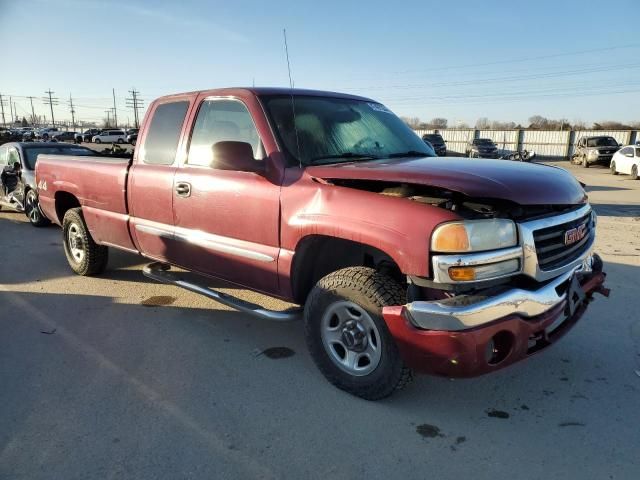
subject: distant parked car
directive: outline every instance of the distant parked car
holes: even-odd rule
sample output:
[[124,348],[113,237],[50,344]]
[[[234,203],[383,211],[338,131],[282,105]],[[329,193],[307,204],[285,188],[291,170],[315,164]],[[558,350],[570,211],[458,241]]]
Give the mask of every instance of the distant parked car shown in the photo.
[[469,157],[480,158],[498,158],[498,152],[497,147],[494,142],[490,139],[486,138],[477,138],[468,143],[465,150],[465,156]]
[[595,163],[609,163],[615,153],[619,150],[620,146],[615,138],[608,136],[591,136],[587,137],[580,137],[576,146],[575,151],[572,157],[571,162],[575,164],[579,164],[586,168]]
[[55,132],[51,133],[51,141],[54,142],[58,142],[74,140],[75,136],[75,133],[70,131],[63,131],[59,132]]
[[424,136],[423,139],[423,140],[429,151],[430,155],[436,157],[438,156],[433,146],[428,140],[424,140]]
[[74,139],[76,143],[80,143],[84,142],[89,143],[91,142],[94,136],[98,135],[101,131],[100,129],[94,128],[90,128],[92,129],[88,129],[81,133],[76,134]]
[[633,180],[637,180],[639,178],[640,162],[640,146],[627,146],[617,151],[613,156],[610,165],[610,170],[613,175],[617,175],[618,173],[629,174]]
[[95,143],[125,143],[127,139],[124,130],[103,130],[102,132],[94,136],[92,140]]
[[40,154],[57,155],[92,156],[100,156],[97,152],[86,147],[60,143],[29,143],[13,142],[0,146],[0,171],[2,175],[0,179],[0,209],[6,208],[25,213],[33,226],[40,227],[50,223],[40,210],[35,177],[35,165]]
[[131,144],[131,145],[135,146],[137,142],[138,132],[127,135],[127,143]]
[[139,128],[130,128],[126,130],[126,134],[128,135],[137,134],[139,132]]
[[59,129],[55,127],[52,127],[48,128],[43,128],[37,131],[35,137],[43,141],[49,141],[53,133],[59,131]]
[[438,132],[433,134],[426,134],[421,137],[425,142],[429,142],[433,148],[437,156],[446,156],[447,152],[446,143],[442,136]]

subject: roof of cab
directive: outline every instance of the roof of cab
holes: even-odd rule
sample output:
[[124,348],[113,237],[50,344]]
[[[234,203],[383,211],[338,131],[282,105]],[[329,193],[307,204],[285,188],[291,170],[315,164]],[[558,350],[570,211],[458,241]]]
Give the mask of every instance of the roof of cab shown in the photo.
[[292,88],[272,87],[231,87],[224,88],[186,92],[168,95],[159,97],[163,99],[185,95],[198,94],[231,96],[249,92],[259,96],[280,95],[311,96],[340,98],[372,102],[376,101],[366,97],[336,92]]

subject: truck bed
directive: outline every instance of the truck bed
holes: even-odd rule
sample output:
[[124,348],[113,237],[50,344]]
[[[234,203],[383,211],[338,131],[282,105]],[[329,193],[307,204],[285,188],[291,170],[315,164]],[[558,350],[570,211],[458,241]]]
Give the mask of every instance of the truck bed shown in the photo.
[[38,187],[40,205],[43,212],[52,222],[62,225],[64,212],[61,208],[66,202],[56,202],[56,197],[65,197],[65,201],[81,206],[85,220],[94,239],[98,243],[123,247],[134,250],[128,230],[128,214],[126,196],[126,183],[130,162],[130,158],[97,156],[93,157],[82,156],[40,155],[36,167],[36,180]]

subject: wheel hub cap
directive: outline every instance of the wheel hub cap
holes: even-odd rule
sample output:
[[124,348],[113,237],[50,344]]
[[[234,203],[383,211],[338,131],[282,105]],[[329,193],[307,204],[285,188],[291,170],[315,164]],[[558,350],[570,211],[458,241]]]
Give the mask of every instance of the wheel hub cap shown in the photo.
[[366,310],[353,302],[347,301],[339,301],[330,305],[325,312],[321,320],[321,335],[324,348],[332,362],[343,371],[354,376],[364,376],[375,370],[381,360],[381,337],[374,321]]

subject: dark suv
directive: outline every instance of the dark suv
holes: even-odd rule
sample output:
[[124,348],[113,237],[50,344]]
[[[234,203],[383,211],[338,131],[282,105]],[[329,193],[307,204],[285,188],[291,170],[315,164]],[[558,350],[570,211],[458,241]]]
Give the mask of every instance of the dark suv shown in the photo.
[[445,140],[443,138],[438,132],[433,134],[426,134],[422,136],[423,141],[428,142],[431,144],[435,151],[438,156],[446,156],[447,152]]
[[498,158],[498,154],[497,147],[494,142],[490,139],[486,138],[476,138],[467,144],[465,151],[465,156],[469,157],[480,158]]
[[618,151],[620,146],[615,138],[608,136],[590,136],[588,137],[580,137],[577,143],[572,157],[571,162],[575,164],[581,164],[584,168],[588,168],[590,164],[599,163],[609,164],[614,153]]

